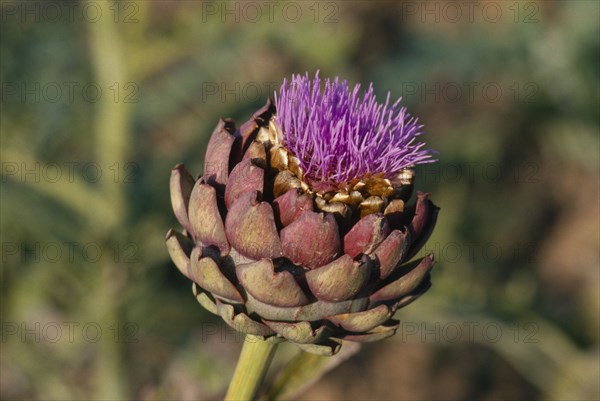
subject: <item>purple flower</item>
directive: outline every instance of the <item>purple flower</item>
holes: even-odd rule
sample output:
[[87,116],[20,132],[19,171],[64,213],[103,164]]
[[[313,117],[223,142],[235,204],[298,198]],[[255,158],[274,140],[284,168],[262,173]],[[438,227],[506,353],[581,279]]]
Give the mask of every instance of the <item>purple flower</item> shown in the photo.
[[312,82],[308,75],[293,75],[291,81],[284,80],[279,92],[275,97],[277,120],[282,129],[284,146],[300,160],[300,165],[305,175],[312,180],[336,184],[380,173],[386,178],[391,178],[406,168],[420,164],[434,162],[432,149],[424,149],[425,143],[416,140],[423,133],[417,119],[408,114],[405,107],[399,107],[400,98],[390,106],[390,92],[384,104],[378,103],[371,84],[361,96],[359,83],[351,91],[346,80],[342,81],[337,77],[324,80],[324,87],[317,71]]

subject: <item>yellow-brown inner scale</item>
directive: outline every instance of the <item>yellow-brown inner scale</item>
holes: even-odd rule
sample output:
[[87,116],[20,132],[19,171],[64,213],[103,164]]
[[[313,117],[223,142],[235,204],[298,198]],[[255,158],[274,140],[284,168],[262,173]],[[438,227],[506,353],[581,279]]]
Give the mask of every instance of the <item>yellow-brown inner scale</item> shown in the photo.
[[330,184],[326,184],[321,188],[315,188],[305,176],[300,166],[300,160],[283,145],[281,129],[277,123],[276,118],[272,116],[267,127],[260,127],[255,140],[265,146],[269,155],[270,167],[278,171],[274,179],[273,192],[275,197],[279,196],[293,188],[300,188],[303,192],[312,196],[316,205],[320,210],[345,216],[354,211],[360,211],[360,216],[363,217],[369,214],[382,212],[386,214],[395,213],[401,213],[404,209],[405,194],[411,192],[414,180],[414,170],[410,168],[403,169],[397,176],[392,179],[385,178],[383,173],[377,173],[354,179],[347,183],[340,183],[336,187]]

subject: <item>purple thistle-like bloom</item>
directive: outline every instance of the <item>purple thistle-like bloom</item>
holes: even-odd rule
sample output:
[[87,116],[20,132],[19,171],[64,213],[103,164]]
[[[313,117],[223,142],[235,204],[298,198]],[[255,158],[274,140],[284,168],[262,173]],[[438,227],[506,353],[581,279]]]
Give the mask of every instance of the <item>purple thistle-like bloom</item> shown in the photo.
[[432,161],[432,152],[417,140],[421,127],[397,102],[391,104],[389,93],[384,104],[377,103],[371,85],[363,94],[359,85],[351,89],[337,78],[322,83],[317,74],[314,79],[293,75],[291,82],[284,82],[274,104],[270,99],[239,127],[230,119],[220,119],[209,140],[204,158],[204,174],[196,178],[180,163],[172,170],[169,185],[173,210],[184,231],[180,233],[170,230],[166,238],[167,250],[180,272],[194,282],[194,297],[209,311],[221,317],[231,327],[262,340],[277,342],[286,339],[306,351],[322,355],[333,355],[347,342],[372,342],[394,335],[401,322],[392,318],[396,311],[412,302],[431,287],[430,273],[435,262],[433,253],[410,262],[419,253],[434,229],[439,208],[429,199],[429,194],[417,191],[415,203],[410,203],[416,174],[408,167]]
[[371,84],[361,97],[359,83],[351,91],[346,80],[340,82],[339,78],[325,79],[322,89],[318,71],[312,81],[308,75],[293,75],[291,82],[284,80],[279,92],[275,94],[277,118],[284,136],[283,143],[299,160],[305,175],[314,180],[336,184],[379,173],[388,179],[398,174],[402,169],[420,164],[434,162],[432,150],[423,148],[426,143],[415,140],[422,134],[417,118],[410,116],[404,107],[399,107],[400,98],[390,106],[390,92],[384,104],[378,103]]

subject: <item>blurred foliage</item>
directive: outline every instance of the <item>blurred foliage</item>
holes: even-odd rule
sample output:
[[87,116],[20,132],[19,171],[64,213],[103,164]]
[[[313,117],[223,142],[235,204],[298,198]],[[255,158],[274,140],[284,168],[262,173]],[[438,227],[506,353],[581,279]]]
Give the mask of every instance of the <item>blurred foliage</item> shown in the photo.
[[[437,341],[404,332],[380,344],[369,345],[305,394],[308,399],[599,399],[599,138],[600,33],[597,1],[477,2],[471,21],[465,8],[456,22],[444,2],[277,2],[271,16],[260,2],[258,18],[245,2],[75,2],[71,19],[64,2],[3,1],[0,34],[2,98],[1,109],[2,350],[0,385],[3,399],[212,399],[222,396],[240,348],[240,339],[195,303],[187,281],[171,266],[162,236],[174,224],[167,188],[171,166],[184,161],[192,172],[200,172],[205,145],[220,115],[244,121],[289,74],[320,69],[322,76],[339,75],[353,82],[373,83],[379,95],[403,96],[408,109],[424,122],[429,145],[439,151],[439,164],[418,169],[417,183],[442,209],[435,233],[426,247],[439,258],[429,294],[396,315],[404,322],[437,326],[492,323],[504,333],[496,342],[485,338]],[[485,19],[480,11],[491,2],[504,13],[495,23]],[[277,371],[296,350],[283,347],[272,371]],[[57,19],[47,4],[55,5],[62,13]]]

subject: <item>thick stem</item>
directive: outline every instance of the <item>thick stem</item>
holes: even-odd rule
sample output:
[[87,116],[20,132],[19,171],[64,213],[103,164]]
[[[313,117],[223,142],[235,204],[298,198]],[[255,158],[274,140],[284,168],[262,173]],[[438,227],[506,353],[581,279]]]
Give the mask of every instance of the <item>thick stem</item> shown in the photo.
[[265,376],[267,370],[271,362],[276,349],[276,344],[262,340],[259,336],[246,335],[243,347],[232,379],[229,388],[225,397],[225,401],[250,401],[254,399],[261,384]]

